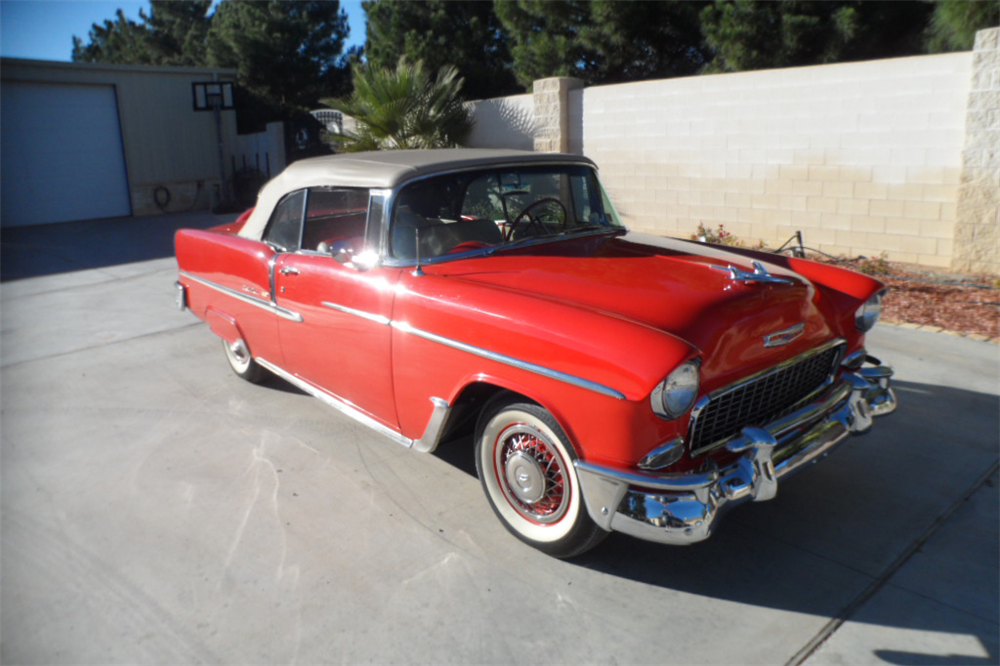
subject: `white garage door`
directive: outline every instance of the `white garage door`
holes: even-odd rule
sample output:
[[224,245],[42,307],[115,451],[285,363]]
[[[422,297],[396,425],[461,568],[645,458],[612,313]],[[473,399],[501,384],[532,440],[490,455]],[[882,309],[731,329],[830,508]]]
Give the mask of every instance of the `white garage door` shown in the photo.
[[115,91],[111,86],[60,85],[12,82],[5,82],[0,88],[0,126],[4,132],[0,155],[0,224],[7,227],[130,215],[131,211]]

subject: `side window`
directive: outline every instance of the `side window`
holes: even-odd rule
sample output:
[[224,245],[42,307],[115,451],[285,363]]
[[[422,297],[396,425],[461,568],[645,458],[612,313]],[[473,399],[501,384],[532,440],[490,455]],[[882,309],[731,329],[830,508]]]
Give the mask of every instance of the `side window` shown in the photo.
[[361,188],[311,188],[308,193],[304,230],[301,248],[305,251],[313,251],[329,254],[337,254],[343,252],[354,254],[361,252],[364,246],[365,230],[369,204],[369,190]]
[[268,224],[263,240],[283,251],[294,252],[300,248],[305,191],[298,191],[287,196],[278,204]]

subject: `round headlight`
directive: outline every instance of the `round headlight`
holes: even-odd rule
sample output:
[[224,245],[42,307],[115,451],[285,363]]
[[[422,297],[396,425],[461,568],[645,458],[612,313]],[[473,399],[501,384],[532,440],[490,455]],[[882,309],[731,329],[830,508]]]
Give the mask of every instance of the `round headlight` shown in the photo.
[[856,327],[862,332],[866,332],[872,329],[878,321],[881,313],[882,305],[882,299],[885,293],[884,290],[875,294],[864,303],[856,312]]
[[694,359],[683,364],[676,369],[662,382],[654,390],[651,395],[651,405],[654,412],[663,418],[674,419],[683,415],[693,406],[698,394],[700,380],[699,363]]

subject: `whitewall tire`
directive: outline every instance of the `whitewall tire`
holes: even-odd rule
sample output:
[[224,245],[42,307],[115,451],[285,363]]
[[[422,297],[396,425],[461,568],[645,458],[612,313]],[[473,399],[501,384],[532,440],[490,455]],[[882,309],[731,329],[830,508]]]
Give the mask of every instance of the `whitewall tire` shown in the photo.
[[573,557],[597,545],[607,534],[592,521],[584,504],[580,484],[573,463],[575,455],[562,429],[548,411],[536,404],[520,401],[513,394],[500,394],[491,400],[480,415],[476,437],[476,466],[484,491],[494,511],[510,532],[529,545],[556,557]]

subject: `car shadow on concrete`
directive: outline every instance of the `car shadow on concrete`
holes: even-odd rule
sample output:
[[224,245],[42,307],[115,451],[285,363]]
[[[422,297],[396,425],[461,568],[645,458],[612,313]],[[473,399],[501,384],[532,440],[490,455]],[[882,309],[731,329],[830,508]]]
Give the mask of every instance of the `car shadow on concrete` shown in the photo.
[[[613,532],[601,545],[572,562],[576,565],[614,576],[687,593],[744,604],[837,618],[841,614],[854,622],[932,632],[975,635],[991,657],[985,660],[971,655],[939,655],[883,650],[878,658],[893,664],[994,664],[1000,654],[1000,515],[997,484],[997,445],[1000,428],[1000,397],[958,389],[895,381],[901,405],[893,416],[876,420],[872,433],[850,439],[826,460],[783,483],[775,500],[740,506],[724,516],[715,535],[703,542],[686,547],[654,544]],[[867,593],[888,586],[891,590],[861,607],[855,603]]]
[[173,238],[179,228],[208,228],[232,221],[237,215],[215,215],[206,211],[145,217],[127,217],[31,226],[0,228],[0,282],[118,265],[168,257],[174,254]]
[[[939,655],[881,649],[877,657],[891,664],[994,664],[1000,651],[998,604],[1000,597],[1000,504],[997,500],[996,443],[1000,425],[1000,397],[941,386],[895,382],[901,405],[893,416],[877,420],[871,434],[851,438],[827,460],[782,483],[778,497],[769,502],[742,505],[723,518],[716,534],[706,541],[686,547],[655,544],[614,532],[596,548],[566,564],[679,592],[741,604],[881,626],[977,637],[990,659],[967,655]],[[466,435],[442,443],[433,455],[458,471],[476,477],[473,437]],[[281,391],[303,393],[278,377],[267,377],[261,385]],[[924,546],[939,535],[953,546],[925,551]],[[877,602],[870,597],[887,587],[892,591]],[[937,579],[929,592],[922,587],[927,578]]]

